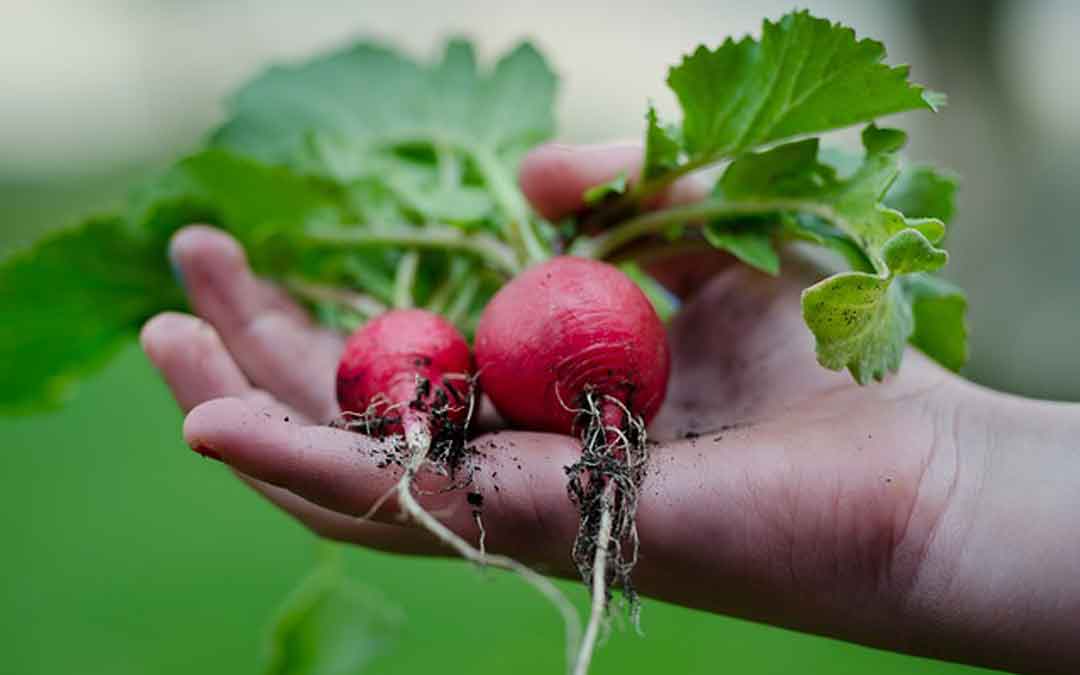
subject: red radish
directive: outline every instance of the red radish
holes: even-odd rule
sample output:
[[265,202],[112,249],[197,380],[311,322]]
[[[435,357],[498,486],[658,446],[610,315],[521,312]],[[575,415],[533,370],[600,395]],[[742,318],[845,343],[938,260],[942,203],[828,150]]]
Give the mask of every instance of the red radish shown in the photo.
[[382,314],[361,327],[349,338],[337,372],[337,395],[344,417],[340,426],[381,437],[404,435],[407,455],[403,460],[404,472],[394,488],[375,503],[364,518],[374,515],[389,496],[396,492],[400,511],[466,559],[482,566],[491,566],[515,572],[550,600],[563,615],[569,663],[573,660],[580,631],[576,610],[548,579],[507,556],[490,554],[483,550],[483,529],[478,509],[472,513],[480,533],[480,550],[474,547],[422,508],[411,491],[416,475],[425,462],[431,461],[437,470],[451,475],[461,454],[465,452],[464,444],[473,402],[473,361],[466,341],[452,323],[432,312],[415,309],[397,309]]
[[337,396],[340,407],[346,413],[369,415],[379,423],[372,426],[377,435],[418,432],[421,424],[431,436],[432,414],[454,425],[464,424],[468,411],[472,359],[466,340],[449,321],[434,313],[417,309],[402,309],[384,313],[358,329],[348,340],[337,374]]
[[[648,424],[659,409],[665,395],[669,370],[669,355],[665,329],[646,296],[630,278],[611,265],[589,259],[566,256],[556,258],[526,270],[496,294],[486,308],[477,329],[476,352],[482,386],[501,414],[518,427],[573,434],[582,396],[587,388],[620,401]],[[620,416],[622,410],[608,402],[608,415]]]
[[499,412],[516,426],[579,435],[583,443],[582,459],[567,469],[570,493],[579,507],[580,524],[572,555],[593,596],[592,614],[573,672],[587,672],[611,585],[619,583],[636,619],[637,601],[629,575],[637,555],[636,506],[646,458],[645,427],[659,409],[665,396],[669,369],[669,353],[664,326],[644,294],[631,279],[611,265],[583,258],[559,257],[531,267],[500,290],[485,309],[477,329],[476,354],[481,384]]

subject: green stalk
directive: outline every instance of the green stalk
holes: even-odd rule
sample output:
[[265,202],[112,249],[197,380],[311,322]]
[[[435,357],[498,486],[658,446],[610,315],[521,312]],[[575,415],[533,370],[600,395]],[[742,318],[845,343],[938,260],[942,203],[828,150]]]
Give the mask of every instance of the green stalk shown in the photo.
[[399,263],[395,277],[394,288],[394,308],[399,309],[408,309],[414,307],[414,288],[420,257],[416,250],[405,253]]
[[435,141],[435,150],[440,188],[444,190],[451,190],[460,184],[461,180],[461,163],[449,145],[441,141]]
[[689,161],[674,168],[652,179],[636,183],[626,194],[626,198],[633,206],[638,206],[646,200],[658,194],[682,177],[720,161],[722,157],[712,156],[695,160]]
[[450,263],[450,268],[446,278],[433,292],[427,304],[427,309],[433,312],[442,313],[447,307],[452,297],[469,274],[471,266],[469,262],[461,258],[453,258]]
[[606,259],[625,246],[640,238],[664,233],[671,225],[686,224],[713,219],[769,214],[786,211],[801,212],[815,215],[837,226],[842,230],[849,231],[847,222],[830,208],[819,203],[800,200],[772,200],[756,202],[731,202],[715,198],[691,204],[655,211],[636,216],[597,236],[579,239],[570,247],[570,254],[599,259]]
[[391,245],[409,249],[457,251],[470,254],[477,258],[493,269],[510,278],[522,269],[514,251],[493,237],[485,234],[468,234],[456,228],[445,226],[426,226],[422,228],[404,227],[391,227],[375,230],[364,227],[346,226],[315,226],[303,235],[305,240],[311,244],[332,246],[337,248],[348,247],[364,248]]
[[472,148],[469,152],[503,213],[509,220],[507,235],[525,265],[546,260],[550,255],[540,240],[532,223],[528,207],[512,175],[507,172],[493,152],[486,148]]
[[480,288],[480,281],[476,276],[471,276],[465,280],[454,301],[447,310],[445,315],[448,320],[456,325],[461,325],[467,314],[470,307]]
[[313,283],[298,277],[292,277],[286,280],[286,287],[291,291],[301,297],[314,302],[330,302],[360,315],[365,319],[369,319],[386,311],[387,307],[381,302],[367,295],[336,287]]
[[550,253],[539,237],[530,217],[530,210],[517,185],[515,176],[504,167],[492,148],[480,146],[472,139],[449,134],[414,131],[385,137],[378,145],[382,147],[392,147],[399,144],[420,142],[433,144],[439,165],[440,180],[445,181],[449,178],[448,171],[452,171],[452,164],[447,161],[454,150],[471,158],[500,209],[508,220],[505,230],[514,252],[513,274],[529,264],[550,258]]
[[585,225],[587,229],[606,229],[626,217],[638,213],[645,202],[661,192],[682,177],[720,161],[722,157],[713,156],[687,162],[651,179],[634,182],[626,192],[607,206],[590,216]]

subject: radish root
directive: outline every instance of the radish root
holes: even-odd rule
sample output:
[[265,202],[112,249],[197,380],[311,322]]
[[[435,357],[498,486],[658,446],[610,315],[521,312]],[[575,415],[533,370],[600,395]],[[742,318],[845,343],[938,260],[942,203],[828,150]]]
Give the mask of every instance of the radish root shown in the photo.
[[404,515],[413,520],[443,543],[454,550],[463,558],[481,567],[489,567],[506,570],[515,573],[551,602],[562,615],[565,631],[566,654],[568,669],[573,666],[581,637],[580,619],[574,607],[548,578],[534,571],[527,566],[507,556],[488,553],[475,548],[436,519],[419,504],[413,493],[412,487],[418,472],[426,461],[431,443],[431,436],[424,424],[406,425],[406,439],[409,455],[404,472],[396,486],[399,507]]
[[631,572],[636,563],[639,543],[636,526],[637,499],[647,460],[646,434],[643,420],[632,414],[619,399],[586,391],[581,407],[576,410],[583,427],[583,450],[581,460],[565,469],[570,477],[568,489],[573,500],[578,504],[581,522],[574,548],[574,559],[592,596],[589,620],[573,671],[574,675],[583,675],[587,673],[614,586],[620,587],[635,628],[640,632],[640,603],[631,579]]
[[[395,485],[377,499],[361,519],[368,520],[395,494],[403,517],[412,520],[465,559],[479,566],[500,569],[515,573],[551,602],[562,615],[565,635],[567,672],[573,667],[581,638],[580,620],[575,608],[549,579],[510,557],[486,552],[486,533],[478,510],[473,513],[480,535],[480,549],[476,548],[444,525],[421,506],[415,496],[413,488],[418,473],[429,459],[443,473],[452,474],[459,457],[453,446],[461,449],[474,412],[475,400],[471,384],[467,400],[455,402],[467,405],[467,416],[461,426],[445,424],[445,408],[453,404],[443,399],[429,410],[420,404],[420,397],[410,406],[401,411],[402,406],[386,406],[385,399],[375,398],[365,412],[344,414],[333,426],[372,435],[379,434],[385,429],[389,415],[400,414],[407,455],[401,462],[403,473]],[[428,387],[425,382],[418,380],[417,389],[420,393]],[[451,484],[446,490],[464,487],[468,482]],[[433,439],[431,428],[435,429],[439,438]]]
[[578,654],[574,668],[573,675],[583,675],[587,674],[609,598],[607,566],[607,556],[611,537],[612,517],[611,500],[614,496],[615,482],[609,482],[604,492],[592,570],[591,589],[592,597],[589,620]]

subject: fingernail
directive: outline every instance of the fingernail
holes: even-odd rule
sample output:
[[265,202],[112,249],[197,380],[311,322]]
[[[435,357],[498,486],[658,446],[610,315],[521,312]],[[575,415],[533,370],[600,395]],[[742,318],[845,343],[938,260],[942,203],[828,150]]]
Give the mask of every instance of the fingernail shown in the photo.
[[192,447],[192,450],[203,457],[218,461],[223,461],[222,456],[216,451],[204,445],[197,445]]

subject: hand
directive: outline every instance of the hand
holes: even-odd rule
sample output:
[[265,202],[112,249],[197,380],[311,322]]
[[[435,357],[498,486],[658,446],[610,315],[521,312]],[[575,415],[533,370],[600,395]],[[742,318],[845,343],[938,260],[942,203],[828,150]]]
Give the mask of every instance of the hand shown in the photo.
[[[784,277],[775,280],[713,254],[656,268],[668,285],[693,296],[670,326],[673,368],[666,404],[649,431],[659,445],[642,489],[638,517],[642,556],[634,574],[642,593],[672,602],[905,652],[1031,672],[1076,672],[1080,665],[1080,470],[1080,406],[1030,401],[995,393],[963,381],[911,349],[899,375],[867,388],[819,367],[799,311],[799,291],[814,280],[813,272],[789,261]],[[187,414],[183,435],[195,450],[229,464],[241,479],[321,536],[403,554],[447,554],[425,533],[399,521],[391,500],[369,522],[357,519],[393,486],[398,472],[379,466],[374,441],[324,425],[337,414],[333,382],[343,338],[315,326],[276,288],[252,276],[239,245],[223,233],[196,225],[176,234],[171,251],[199,318],[171,313],[154,318],[143,331],[142,344]],[[521,432],[496,432],[477,439],[479,469],[469,490],[482,493],[487,546],[554,574],[573,575],[569,549],[577,528],[577,512],[567,497],[564,470],[579,450],[571,437]],[[522,188],[540,212],[553,218],[580,208],[583,189],[634,167],[640,149],[546,147],[535,151],[522,166]],[[424,506],[461,535],[474,541],[479,535],[463,490],[423,497]],[[682,183],[667,198],[686,201],[698,194],[693,184]],[[423,487],[435,487],[442,479],[427,475]]]

